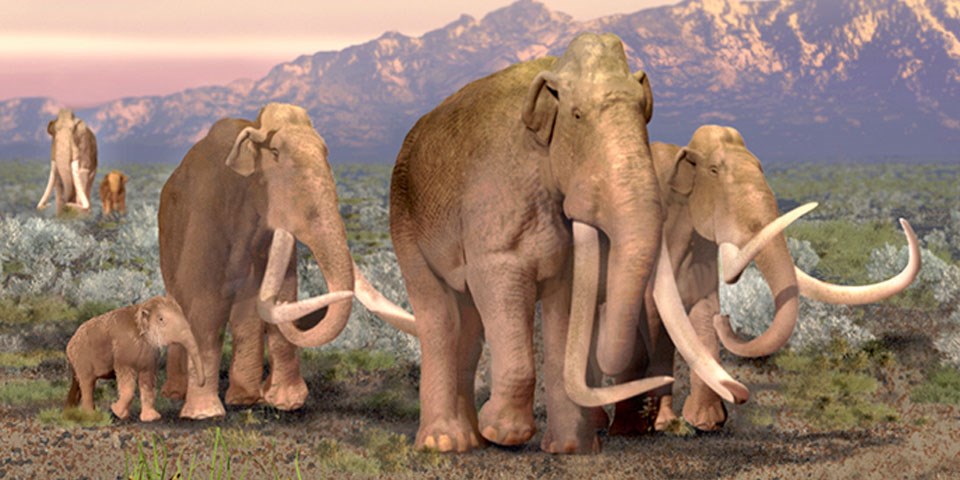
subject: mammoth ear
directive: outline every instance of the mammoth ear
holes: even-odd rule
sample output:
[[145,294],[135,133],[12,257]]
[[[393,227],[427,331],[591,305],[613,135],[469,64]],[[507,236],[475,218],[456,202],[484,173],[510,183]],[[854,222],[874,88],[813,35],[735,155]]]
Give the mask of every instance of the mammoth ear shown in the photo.
[[525,98],[525,102],[522,112],[522,119],[527,128],[534,133],[537,143],[546,147],[551,141],[553,129],[557,114],[559,101],[556,75],[552,72],[544,71],[539,73],[532,83]]
[[652,120],[654,101],[652,93],[652,89],[650,83],[649,78],[643,70],[639,70],[633,74],[633,77],[640,83],[644,93],[644,117],[647,124]]
[[56,120],[55,120],[48,122],[47,131],[52,137],[55,133],[55,126]]
[[226,165],[242,176],[248,176],[255,172],[255,160],[259,153],[257,148],[253,142],[262,142],[266,136],[256,127],[250,126],[241,130],[225,160]]
[[687,147],[682,147],[678,152],[675,158],[674,170],[669,183],[671,187],[674,191],[683,195],[689,195],[693,188],[696,168],[697,163],[703,160],[702,156],[696,151]]
[[146,305],[141,305],[137,310],[135,316],[135,321],[139,329],[142,331],[147,327],[148,321],[150,317],[150,311]]

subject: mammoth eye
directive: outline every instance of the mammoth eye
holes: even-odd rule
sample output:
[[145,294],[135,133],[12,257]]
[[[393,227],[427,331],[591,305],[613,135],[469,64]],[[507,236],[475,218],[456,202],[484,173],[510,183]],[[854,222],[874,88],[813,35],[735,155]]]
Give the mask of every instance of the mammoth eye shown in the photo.
[[580,120],[582,117],[582,113],[580,109],[576,107],[575,106],[572,110],[572,114],[575,119]]
[[270,150],[274,157],[278,159],[280,151],[276,148],[271,148]]
[[715,176],[719,174],[719,167],[715,166],[710,166],[709,169],[710,173]]
[[158,324],[159,323],[164,323],[164,319],[162,315],[161,315],[157,317]]

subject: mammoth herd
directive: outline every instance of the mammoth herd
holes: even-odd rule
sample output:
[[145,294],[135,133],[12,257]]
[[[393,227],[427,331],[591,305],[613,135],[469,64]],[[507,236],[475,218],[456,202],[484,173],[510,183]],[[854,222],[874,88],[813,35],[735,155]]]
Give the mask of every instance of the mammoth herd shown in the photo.
[[[614,35],[581,34],[572,40],[561,58],[548,57],[517,64],[466,85],[420,119],[405,137],[394,167],[389,196],[391,238],[415,317],[381,295],[363,276],[349,252],[326,145],[302,107],[273,103],[264,106],[255,121],[222,118],[186,155],[162,189],[158,216],[160,265],[168,296],[193,333],[170,343],[163,395],[184,400],[181,417],[200,419],[225,415],[218,390],[223,331],[227,326],[234,342],[225,403],[244,406],[262,401],[283,410],[301,408],[308,392],[299,366],[299,348],[320,346],[336,338],[346,325],[354,298],[391,325],[419,338],[421,347],[420,422],[415,445],[445,451],[465,451],[486,443],[518,446],[536,434],[533,406],[536,379],[534,319],[537,301],[542,306],[543,372],[547,421],[540,448],[554,454],[598,451],[598,429],[623,434],[643,428],[638,394],[658,399],[657,431],[673,419],[671,388],[675,350],[690,364],[692,387],[681,415],[698,430],[716,430],[727,420],[724,402],[744,403],[750,392],[719,365],[719,345],[742,357],[769,356],[786,344],[798,319],[799,295],[830,303],[858,304],[879,301],[907,288],[920,268],[919,246],[908,222],[901,220],[911,250],[908,265],[894,278],[869,286],[835,286],[815,279],[794,267],[782,230],[816,205],[805,205],[781,216],[759,163],[735,128],[710,125],[698,128],[686,146],[650,143],[647,128],[654,114],[651,81],[643,72],[630,73],[622,42]],[[751,341],[739,338],[720,311],[719,281],[734,282],[753,259],[770,288],[777,308],[769,330]],[[305,244],[321,269],[330,293],[298,301],[295,242]],[[474,381],[484,339],[490,347],[491,397],[477,410]],[[145,326],[149,312],[131,310],[125,315]],[[617,404],[612,426],[600,406]],[[602,375],[616,380],[612,386],[600,387]],[[83,181],[83,165],[70,175]],[[264,380],[264,352],[271,365]]]

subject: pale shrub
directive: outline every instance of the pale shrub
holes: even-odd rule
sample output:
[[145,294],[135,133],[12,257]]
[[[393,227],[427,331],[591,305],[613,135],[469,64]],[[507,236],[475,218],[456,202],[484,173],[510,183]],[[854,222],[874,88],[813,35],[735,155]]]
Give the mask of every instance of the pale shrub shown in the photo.
[[[737,333],[754,338],[763,333],[769,326],[775,313],[773,298],[766,282],[759,271],[752,265],[746,269],[738,282],[733,285],[727,285],[720,279],[720,296],[721,310],[730,317],[731,324]],[[797,325],[788,343],[793,348],[802,348],[825,345],[834,337],[840,336],[853,346],[857,346],[875,338],[870,332],[858,326],[847,316],[846,307],[825,304],[801,297]],[[788,238],[788,245],[796,265],[808,273],[813,272],[819,260],[819,256],[812,249],[809,242]]]

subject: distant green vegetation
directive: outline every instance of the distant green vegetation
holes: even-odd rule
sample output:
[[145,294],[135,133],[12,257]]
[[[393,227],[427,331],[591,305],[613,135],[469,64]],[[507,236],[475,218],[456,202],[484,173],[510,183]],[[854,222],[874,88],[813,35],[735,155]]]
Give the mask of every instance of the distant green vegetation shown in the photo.
[[808,240],[820,259],[816,268],[818,277],[829,281],[861,284],[870,283],[866,267],[872,251],[888,243],[899,247],[907,243],[899,225],[891,221],[886,222],[876,221],[857,223],[844,220],[824,220],[822,221],[798,221],[786,230],[788,236],[802,240]]
[[874,395],[879,387],[876,376],[880,370],[891,365],[894,360],[891,354],[873,343],[860,350],[851,349],[845,340],[837,338],[824,350],[789,351],[779,354],[774,361],[783,372],[781,386],[787,405],[813,425],[824,430],[847,429],[853,427],[867,427],[879,422],[897,421],[899,416],[892,407],[875,399]]
[[61,381],[51,382],[47,380],[17,379],[8,379],[0,383],[0,403],[7,405],[15,405],[19,406],[48,403],[54,401],[61,402],[66,398],[67,386]]
[[912,391],[911,398],[914,402],[921,403],[940,403],[945,404],[960,405],[960,371],[953,368],[940,368],[932,372],[928,377],[925,382],[917,387]]
[[47,425],[53,425],[66,428],[79,427],[98,427],[112,425],[112,420],[110,414],[101,411],[87,412],[79,408],[72,408],[64,409],[60,407],[53,407],[41,411],[37,417],[40,422]]

